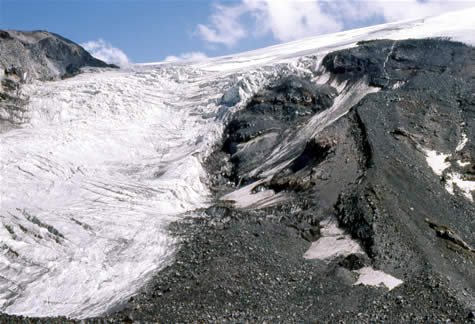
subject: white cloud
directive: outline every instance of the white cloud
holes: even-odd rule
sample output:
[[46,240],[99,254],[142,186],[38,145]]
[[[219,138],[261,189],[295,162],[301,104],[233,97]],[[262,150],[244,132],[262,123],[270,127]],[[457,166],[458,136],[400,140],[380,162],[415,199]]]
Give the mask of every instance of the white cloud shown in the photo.
[[200,52],[187,52],[189,53],[184,53],[179,56],[167,56],[164,61],[167,62],[171,62],[190,61],[201,61],[208,58],[204,53]]
[[327,33],[337,31],[342,29],[344,26],[333,17],[323,11],[320,1],[300,1],[282,0],[278,1],[268,0],[243,0],[244,5],[259,19],[258,24],[263,31],[270,31],[275,38],[281,41],[288,41],[313,35]]
[[127,56],[123,51],[118,48],[114,47],[109,43],[103,40],[104,39],[100,39],[96,41],[90,41],[80,44],[86,50],[93,56],[101,60],[111,64],[115,64],[121,66],[127,66],[130,62]]
[[228,46],[232,46],[247,35],[246,30],[239,18],[247,11],[246,7],[242,5],[231,7],[216,5],[215,7],[216,13],[210,17],[211,23],[211,27],[200,24],[198,26],[198,32],[204,40],[208,42],[224,44]]
[[244,38],[250,36],[259,37],[270,33],[276,39],[280,41],[289,41],[309,36],[334,32],[342,30],[348,25],[364,24],[369,19],[377,17],[387,22],[421,18],[451,11],[475,6],[475,0],[450,1],[434,0],[330,0],[242,0],[239,4],[231,6],[217,5],[208,25],[198,25],[197,32],[206,42],[233,46]]
[[366,16],[371,15],[381,15],[388,22],[392,22],[402,20],[406,20],[422,18],[442,14],[447,12],[475,6],[475,0],[449,1],[443,0],[427,0],[423,1],[419,0],[366,0],[359,2],[363,4],[356,12],[356,14],[360,14]]

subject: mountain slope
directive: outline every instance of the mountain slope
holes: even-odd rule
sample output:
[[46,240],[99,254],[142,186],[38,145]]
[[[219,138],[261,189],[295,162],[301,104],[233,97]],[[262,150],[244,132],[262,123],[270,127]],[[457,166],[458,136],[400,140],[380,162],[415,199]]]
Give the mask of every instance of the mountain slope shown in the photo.
[[105,63],[93,57],[81,47],[71,41],[64,38],[58,35],[44,31],[24,31],[2,30],[0,33],[1,37],[0,48],[1,55],[0,62],[3,70],[2,75],[14,74],[23,81],[40,80],[54,80],[60,78],[70,77],[79,73],[81,68],[86,66],[95,67],[111,67],[111,65]]
[[[472,189],[464,192],[462,184],[448,188],[456,176],[473,186],[474,152],[474,84],[475,50],[462,44],[443,40],[380,41],[365,42],[355,48],[330,53],[323,60],[322,75],[316,75],[315,79],[328,81],[316,86],[304,79],[295,78],[279,80],[251,98],[243,109],[233,115],[225,130],[222,145],[210,156],[208,169],[214,178],[214,187],[220,200],[215,206],[204,211],[203,220],[195,221],[198,231],[178,254],[176,263],[157,275],[145,292],[136,296],[116,319],[180,321],[301,321],[311,322],[368,321],[465,321],[475,305],[474,247],[475,213]],[[433,171],[430,156],[431,151],[450,155],[446,168],[440,176]],[[336,221],[349,236],[330,227]],[[377,285],[381,288],[365,288],[354,284]],[[347,92],[354,98],[345,103]],[[358,96],[355,87],[367,95]],[[362,90],[362,83],[372,91]],[[360,244],[351,246],[352,239]]]
[[414,40],[406,37],[450,36],[473,44],[473,9],[428,19],[373,27],[313,38],[229,57],[219,58],[195,64],[156,64],[136,66],[127,71],[92,73],[61,81],[25,85],[25,91],[31,98],[19,128],[2,134],[2,185],[2,224],[2,310],[15,315],[44,316],[36,319],[2,315],[0,320],[8,322],[65,322],[65,318],[47,318],[62,315],[88,319],[84,322],[155,322],[222,321],[331,322],[469,321],[475,308],[474,247],[474,169],[475,53],[473,47],[441,38]]

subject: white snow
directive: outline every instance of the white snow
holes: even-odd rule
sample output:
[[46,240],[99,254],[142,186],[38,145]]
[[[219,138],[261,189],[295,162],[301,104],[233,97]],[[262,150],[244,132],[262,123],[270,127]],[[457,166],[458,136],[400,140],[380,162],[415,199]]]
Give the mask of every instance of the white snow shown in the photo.
[[304,253],[304,258],[309,259],[316,259],[329,261],[339,256],[346,256],[357,253],[364,253],[358,242],[352,239],[350,235],[344,233],[344,231],[337,226],[336,221],[328,220],[321,222],[321,236],[317,241],[313,242],[310,248]]
[[470,162],[469,161],[463,162],[459,160],[458,159],[457,163],[459,166],[464,167],[470,165]]
[[[472,192],[475,191],[475,181],[463,179],[465,178],[462,175],[453,171],[449,171],[444,176],[445,184],[445,188],[449,193],[453,195],[455,194],[454,187],[456,186],[464,197],[470,201],[474,203]],[[431,150],[423,149],[426,155],[426,160],[428,164],[437,176],[441,176],[446,169],[450,167],[450,162],[445,160],[453,155],[451,154],[446,154]],[[467,141],[465,135],[457,147],[456,151],[461,150]],[[469,162],[456,161],[458,165],[463,167],[471,163]]]
[[473,195],[472,197],[472,192],[475,191],[475,181],[465,180],[459,173],[451,172],[446,175],[446,182],[445,187],[448,192],[453,195],[455,185],[459,189],[462,195],[467,199],[472,202],[474,202]]
[[464,148],[468,141],[468,139],[465,133],[462,133],[462,137],[459,143],[456,148],[456,152],[458,152],[462,150]]
[[[352,254],[365,254],[358,242],[352,239],[350,235],[344,233],[344,231],[338,227],[335,220],[329,219],[321,222],[322,227],[321,232],[321,236],[317,241],[313,242],[310,248],[304,253],[304,258],[320,260],[328,262],[340,256],[345,257]],[[403,281],[381,271],[374,270],[371,266],[367,266],[353,272],[357,274],[358,278],[354,285],[360,285],[379,286],[383,285],[390,290],[403,283]]]
[[432,150],[424,149],[424,151],[426,155],[426,160],[428,164],[431,168],[435,174],[441,176],[444,170],[450,167],[450,163],[445,160],[451,156],[451,154],[446,154],[442,153]]
[[[144,284],[151,275],[169,262],[173,254],[175,241],[167,232],[167,225],[187,213],[207,205],[209,193],[201,163],[222,131],[223,122],[254,93],[273,80],[285,74],[296,74],[314,77],[323,56],[330,51],[354,46],[358,41],[372,39],[398,39],[446,36],[475,45],[475,8],[426,19],[382,25],[305,39],[250,52],[193,63],[167,64],[147,64],[128,67],[121,72],[89,73],[67,80],[29,85],[23,89],[31,98],[27,112],[16,117],[2,110],[2,118],[22,123],[22,127],[0,133],[0,203],[0,310],[7,313],[34,316],[63,315],[78,318],[99,315],[115,304],[126,299]],[[346,113],[351,106],[365,95],[376,90],[362,83],[350,88],[345,84],[338,85],[340,93],[333,108],[311,119],[299,138],[281,145],[275,153],[276,158],[297,141],[302,141],[316,134]],[[324,259],[360,250],[358,244],[339,231],[335,224],[327,224],[322,238],[313,244],[305,256]],[[252,194],[249,187],[226,197],[236,201],[239,207],[270,204],[279,196],[267,191]],[[435,153],[427,160],[436,173],[442,173],[446,166],[445,157]],[[229,91],[230,107],[220,106],[222,94]],[[318,56],[311,64],[301,56],[310,54]],[[465,184],[454,175],[454,183],[465,188]],[[273,161],[269,161],[258,172],[265,171]],[[284,163],[270,173],[286,167]]]
[[371,267],[363,267],[363,268],[353,271],[359,275],[358,280],[353,284],[358,285],[363,284],[361,285],[378,286],[383,286],[391,290],[403,283],[403,281],[381,271],[375,270]]
[[229,201],[233,202],[236,208],[247,208],[251,207],[262,208],[267,207],[274,203],[278,202],[281,195],[276,193],[272,190],[264,190],[253,193],[252,190],[260,185],[265,182],[265,180],[261,180],[238,189],[220,198],[224,201]]
[[397,89],[404,85],[406,83],[402,81],[399,81],[397,82],[393,85],[393,89]]

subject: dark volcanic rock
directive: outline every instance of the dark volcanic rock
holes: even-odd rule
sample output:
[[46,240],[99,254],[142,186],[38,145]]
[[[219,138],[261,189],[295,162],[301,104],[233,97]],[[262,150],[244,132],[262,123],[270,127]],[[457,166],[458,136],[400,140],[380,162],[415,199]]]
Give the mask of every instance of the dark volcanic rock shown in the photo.
[[351,254],[349,255],[339,262],[339,265],[349,270],[357,270],[362,268],[371,264],[370,260],[369,259],[366,255],[362,254]]

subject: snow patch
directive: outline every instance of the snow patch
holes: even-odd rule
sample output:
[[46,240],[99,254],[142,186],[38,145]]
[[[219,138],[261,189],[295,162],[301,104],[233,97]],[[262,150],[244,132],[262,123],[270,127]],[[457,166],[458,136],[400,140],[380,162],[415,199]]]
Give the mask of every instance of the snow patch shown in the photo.
[[399,88],[405,84],[405,82],[401,81],[397,81],[393,86],[392,88],[394,89],[398,89]]
[[353,271],[359,275],[358,280],[353,285],[365,285],[378,287],[379,286],[384,286],[390,290],[391,290],[403,283],[403,281],[381,271],[375,270],[371,267],[363,267],[363,268]]
[[304,253],[304,258],[309,259],[327,260],[329,261],[339,256],[346,256],[357,253],[364,253],[359,244],[341,229],[337,226],[336,221],[325,221],[321,222],[322,227],[321,232],[322,237],[316,241],[312,243],[311,247]]
[[[467,180],[460,174],[456,172],[449,172],[444,176],[445,184],[445,188],[450,194],[455,195],[455,186],[457,187],[465,198],[472,202],[474,202],[472,191],[475,191],[475,181]],[[438,153],[438,152],[426,149],[424,149],[426,156],[426,160],[429,165],[437,176],[442,176],[443,172],[450,167],[450,163],[446,160],[452,156],[451,154]],[[466,136],[463,137],[460,143],[457,147],[458,150],[461,150],[467,142]],[[463,167],[470,164],[470,162],[463,162],[459,160],[457,163],[459,166]]]
[[441,176],[444,170],[450,167],[450,163],[446,161],[447,158],[451,156],[451,154],[438,153],[438,152],[432,150],[424,149],[424,151],[426,155],[426,160],[428,164],[434,172],[436,174],[440,176]]
[[460,167],[464,167],[470,165],[471,162],[467,161],[468,162],[463,162],[459,160],[458,159],[457,163]]
[[281,195],[279,194],[276,195],[273,190],[264,190],[255,192],[251,192],[257,187],[267,180],[262,180],[252,183],[230,193],[223,196],[220,200],[227,201],[231,201],[236,208],[245,208],[254,207],[261,208],[270,206],[273,203],[278,202]]
[[460,142],[459,143],[456,148],[456,152],[458,152],[462,150],[465,146],[468,141],[468,139],[465,133],[462,133],[462,138]]
[[[335,220],[328,220],[321,222],[322,227],[321,232],[322,237],[316,241],[312,243],[311,247],[304,253],[304,258],[309,259],[314,259],[326,261],[330,261],[340,256],[345,257],[352,254],[365,254],[360,245],[341,229],[337,225]],[[391,290],[404,282],[381,271],[374,270],[372,267],[368,266],[354,271],[359,276],[357,281],[353,284],[355,285],[384,286]]]
[[445,187],[448,192],[453,195],[455,185],[459,189],[464,197],[470,201],[474,202],[472,194],[472,191],[475,191],[475,181],[465,180],[461,174],[454,172],[449,172],[445,178],[446,182]]

